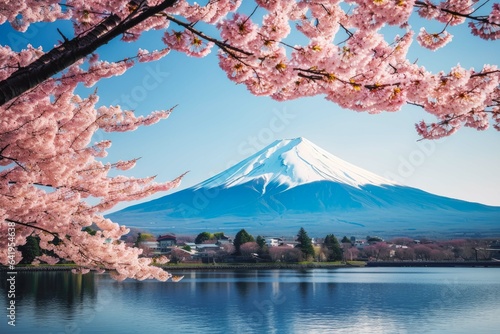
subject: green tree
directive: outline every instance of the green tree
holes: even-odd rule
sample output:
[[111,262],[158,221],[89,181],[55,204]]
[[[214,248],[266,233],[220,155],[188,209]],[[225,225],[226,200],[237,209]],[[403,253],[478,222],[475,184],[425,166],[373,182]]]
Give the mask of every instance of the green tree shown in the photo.
[[221,240],[224,236],[224,232],[217,232],[213,234],[213,237],[218,240]]
[[204,242],[208,240],[210,240],[214,237],[213,234],[212,234],[208,232],[203,232],[199,234],[198,234],[195,240],[195,244],[201,244]]
[[139,247],[138,246],[141,242],[150,241],[155,241],[156,239],[153,234],[147,233],[143,233],[139,232],[137,236],[137,238],[135,243],[135,247]]
[[[333,261],[338,261],[342,260],[342,250],[338,241],[336,237],[333,234],[329,234],[325,237],[324,242],[324,246],[329,250],[328,255],[328,260]],[[343,237],[345,238],[341,240],[343,240],[347,237]]]
[[343,243],[351,243],[351,241],[348,237],[347,239],[347,236],[344,236],[341,241]]
[[311,239],[308,235],[304,228],[301,227],[297,235],[297,240],[299,243],[296,247],[300,249],[306,259],[312,257],[314,257],[314,250]]
[[140,240],[141,242],[141,237],[142,233],[140,231],[137,235],[137,237],[134,243],[134,246],[137,247],[138,247]]
[[381,242],[384,240],[379,237],[375,236],[367,236],[366,238],[367,242],[372,243]]
[[39,241],[40,241],[39,237],[29,236],[28,236],[26,240],[26,244],[23,245],[18,247],[18,250],[21,251],[23,258],[21,262],[21,263],[26,264],[32,263],[35,259],[37,257],[41,255],[42,255],[39,245]]
[[254,242],[255,240],[253,236],[248,233],[245,229],[241,229],[236,235],[234,239],[233,243],[235,247],[236,251],[237,254],[241,254],[240,251],[240,246],[247,242]]
[[181,248],[189,252],[192,250],[190,246],[188,245],[186,245]]
[[259,246],[261,249],[265,247],[266,243],[265,238],[264,239],[261,235],[257,236],[256,241]]

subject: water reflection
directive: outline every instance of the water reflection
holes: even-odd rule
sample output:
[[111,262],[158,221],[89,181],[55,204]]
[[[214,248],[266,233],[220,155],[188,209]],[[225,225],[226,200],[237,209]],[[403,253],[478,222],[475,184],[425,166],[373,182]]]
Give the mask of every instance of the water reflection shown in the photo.
[[[74,275],[69,272],[18,272],[15,278],[15,296],[14,300],[17,312],[16,316],[16,328],[23,327],[27,320],[29,321],[29,326],[37,326],[38,320],[43,321],[42,319],[56,319],[67,320],[80,317],[87,305],[94,305],[97,301],[97,281],[92,274],[84,275]],[[0,273],[0,292],[4,303],[7,296],[6,272]],[[21,317],[19,312],[28,313],[29,317]],[[6,328],[6,323],[2,321],[0,328]]]
[[[35,330],[40,333],[164,333],[166,328],[173,328],[172,333],[219,333],[223,332],[246,333],[423,333],[433,332],[454,333],[487,333],[499,327],[500,269],[488,268],[453,268],[445,270],[438,268],[398,269],[377,268],[354,270],[318,270],[298,271],[288,270],[183,272],[185,279],[176,284],[151,281],[140,282],[129,280],[117,282],[104,275],[75,275],[59,272],[22,273],[17,277],[19,295],[16,299],[19,324],[16,328],[16,333],[31,333]],[[5,296],[6,282],[2,277],[0,293]],[[0,324],[0,332],[7,328],[5,321]],[[1,299],[0,308],[5,309],[5,299]]]

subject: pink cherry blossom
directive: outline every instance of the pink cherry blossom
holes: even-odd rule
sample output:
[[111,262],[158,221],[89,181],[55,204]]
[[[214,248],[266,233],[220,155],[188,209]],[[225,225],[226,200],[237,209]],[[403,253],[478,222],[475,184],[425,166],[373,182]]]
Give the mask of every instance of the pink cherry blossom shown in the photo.
[[428,33],[423,27],[417,37],[417,40],[421,46],[425,47],[431,50],[436,50],[444,46],[451,41],[453,36],[446,31],[443,31],[439,33]]
[[146,51],[148,50],[139,49],[138,54],[138,61],[141,62],[147,62],[156,61],[164,57],[168,54],[170,50],[166,48],[162,50],[156,50],[152,52]]
[[235,13],[231,19],[225,20],[218,24],[217,23],[217,28],[219,29],[222,40],[232,40],[231,44],[235,46],[243,46],[251,40],[255,38],[257,33],[257,27],[250,18],[242,14]]

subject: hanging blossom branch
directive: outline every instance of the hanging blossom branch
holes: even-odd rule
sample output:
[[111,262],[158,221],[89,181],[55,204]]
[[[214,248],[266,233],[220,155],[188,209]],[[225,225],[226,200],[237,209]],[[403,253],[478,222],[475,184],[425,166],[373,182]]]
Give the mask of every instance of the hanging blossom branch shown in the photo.
[[[500,27],[500,22],[497,22],[490,19],[490,16],[482,15],[472,15],[477,9],[468,13],[466,12],[461,12],[449,9],[443,6],[436,5],[430,2],[431,1],[426,1],[426,2],[418,0],[419,1],[415,1],[415,7],[420,8],[431,8],[455,16],[466,18],[471,20],[489,24]],[[489,0],[483,3],[478,9],[486,4]]]
[[[478,128],[477,122],[484,125],[479,130],[485,130],[487,126],[484,122],[484,115],[489,114],[495,122],[493,125],[496,130],[500,131],[500,101],[493,101],[496,102],[486,107],[491,109],[490,110],[486,109],[478,111],[474,110],[471,110],[465,113],[459,114],[448,114],[443,116],[441,121],[431,123],[427,123],[423,121],[415,125],[419,133],[422,133],[422,137],[419,141],[427,139],[438,139],[443,136],[443,132],[449,135],[457,131],[463,122],[466,126]],[[421,105],[413,103],[408,103],[410,104],[422,107]]]
[[[441,22],[447,22],[449,24],[454,25],[462,23],[466,19],[470,20],[469,24],[472,34],[486,40],[496,40],[500,38],[500,21],[499,17],[500,13],[500,4],[497,3],[493,4],[491,13],[488,15],[472,15],[490,1],[486,1],[473,10],[471,2],[465,9],[463,6],[468,4],[456,4],[452,1],[449,1],[436,5],[428,1],[421,1],[419,0],[415,2],[415,6],[418,10],[419,15],[425,18],[434,18]],[[452,39],[444,31],[439,34],[442,35],[441,39]],[[433,34],[438,41],[437,34]]]
[[[210,44],[216,45],[218,47],[229,56],[243,66],[251,68],[257,79],[260,80],[259,74],[251,64],[245,61],[246,57],[254,56],[254,53],[234,46],[226,42],[207,35],[201,31],[194,28],[194,24],[183,22],[170,15],[165,14],[165,17],[170,21],[175,23],[190,32],[204,40],[208,43],[206,50],[210,50]],[[186,48],[190,48],[189,44],[176,44],[172,45],[177,51],[186,52]],[[201,44],[196,39],[192,39],[191,46],[198,46]],[[174,33],[173,35],[177,39],[181,38],[181,33]],[[191,53],[191,55],[196,56],[203,55],[203,52],[199,53]],[[250,18],[248,16],[242,24],[242,27]],[[252,13],[253,15],[258,7],[256,7]]]
[[236,56],[235,52],[248,56],[254,55],[253,53],[236,47],[223,41],[217,39],[207,35],[201,31],[194,28],[192,24],[183,22],[170,15],[164,15],[168,20],[177,24],[183,27],[189,31],[203,39],[216,45],[221,49],[227,53],[239,58],[242,56]]

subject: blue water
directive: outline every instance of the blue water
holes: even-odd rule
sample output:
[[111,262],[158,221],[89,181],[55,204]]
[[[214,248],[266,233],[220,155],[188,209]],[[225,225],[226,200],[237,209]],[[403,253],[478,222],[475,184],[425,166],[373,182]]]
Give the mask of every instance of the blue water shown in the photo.
[[6,307],[8,303],[6,277],[2,274],[0,293],[1,333],[243,333],[500,333],[500,268],[351,268],[343,269],[216,271],[184,271],[185,278],[180,283],[165,283],[153,281],[131,281],[117,282],[104,275],[74,275],[64,272],[40,272],[18,273],[16,279],[16,327],[9,326]]

